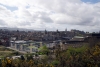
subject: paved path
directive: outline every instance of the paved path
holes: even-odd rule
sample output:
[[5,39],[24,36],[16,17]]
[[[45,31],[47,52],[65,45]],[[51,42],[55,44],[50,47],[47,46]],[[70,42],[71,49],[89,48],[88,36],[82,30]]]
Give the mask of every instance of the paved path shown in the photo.
[[22,51],[20,51],[10,47],[7,47],[7,48],[17,51],[21,53],[26,53],[28,52]]

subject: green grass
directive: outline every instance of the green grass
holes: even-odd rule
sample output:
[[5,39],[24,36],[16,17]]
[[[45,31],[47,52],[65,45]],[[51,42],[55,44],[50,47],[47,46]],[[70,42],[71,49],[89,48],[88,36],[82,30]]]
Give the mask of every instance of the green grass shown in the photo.
[[4,56],[9,56],[12,52],[13,51],[0,51],[0,55],[1,57],[3,56],[6,57]]
[[27,47],[30,48],[36,48],[38,47],[32,46]]
[[20,53],[10,49],[5,47],[6,46],[0,46],[0,58],[4,57],[11,56],[18,54],[20,54]]

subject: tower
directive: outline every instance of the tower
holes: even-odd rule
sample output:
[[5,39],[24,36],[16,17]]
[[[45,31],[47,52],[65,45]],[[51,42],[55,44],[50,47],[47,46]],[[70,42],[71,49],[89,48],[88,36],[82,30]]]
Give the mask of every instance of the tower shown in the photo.
[[67,32],[67,28],[66,27],[65,32]]
[[47,30],[45,28],[45,34],[47,34]]

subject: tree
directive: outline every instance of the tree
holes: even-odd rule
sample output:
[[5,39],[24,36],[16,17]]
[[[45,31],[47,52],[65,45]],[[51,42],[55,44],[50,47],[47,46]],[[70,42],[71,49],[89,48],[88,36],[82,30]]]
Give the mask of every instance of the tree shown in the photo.
[[25,60],[25,59],[23,55],[21,55],[21,60]]
[[43,46],[39,48],[39,53],[40,53],[44,54],[49,55],[49,51],[50,52],[48,48],[47,49],[46,45]]

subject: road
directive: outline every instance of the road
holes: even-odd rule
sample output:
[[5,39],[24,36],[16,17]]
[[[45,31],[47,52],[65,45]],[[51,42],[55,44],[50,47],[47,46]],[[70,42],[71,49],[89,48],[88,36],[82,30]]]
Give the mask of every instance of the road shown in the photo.
[[11,49],[17,51],[21,53],[25,53],[24,54],[28,52],[22,51],[20,51],[10,47],[6,47],[6,48]]

